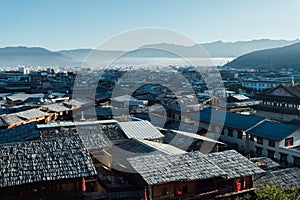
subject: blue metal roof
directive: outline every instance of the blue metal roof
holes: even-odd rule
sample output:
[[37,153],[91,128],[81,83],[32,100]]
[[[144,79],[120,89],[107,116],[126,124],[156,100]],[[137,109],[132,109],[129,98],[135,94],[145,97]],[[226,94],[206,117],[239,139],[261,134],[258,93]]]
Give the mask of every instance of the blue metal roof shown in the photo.
[[254,116],[238,114],[224,111],[220,110],[216,110],[209,108],[203,109],[205,110],[200,111],[200,115],[198,115],[198,120],[200,119],[201,122],[212,123],[222,125],[233,128],[242,130],[246,130],[250,128],[256,124],[264,119],[263,117]]
[[275,141],[280,141],[294,132],[298,129],[300,128],[299,126],[285,124],[277,122],[271,121],[265,121],[261,123],[246,132],[252,135],[268,139],[277,140]]

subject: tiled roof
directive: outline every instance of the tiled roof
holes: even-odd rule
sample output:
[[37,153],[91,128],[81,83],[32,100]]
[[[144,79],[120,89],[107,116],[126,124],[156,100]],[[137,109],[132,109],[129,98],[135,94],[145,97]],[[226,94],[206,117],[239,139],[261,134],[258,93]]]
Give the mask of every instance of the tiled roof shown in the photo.
[[10,129],[6,129],[0,130],[0,144],[7,143],[16,142],[20,142],[36,138],[40,136],[40,132],[37,128],[36,126],[36,122],[31,122],[33,123],[29,123],[11,128]]
[[266,170],[270,169],[279,168],[280,166],[281,165],[271,159],[267,157],[257,157],[249,159],[254,163],[259,167],[260,167]]
[[57,112],[63,112],[69,110],[70,110],[70,109],[62,105],[55,103],[57,104],[51,104],[42,106],[42,108],[44,108],[48,110],[48,111]]
[[[169,142],[166,143],[170,143],[175,137],[175,140],[180,139],[189,138],[193,138],[191,139],[197,140],[204,141],[212,143],[226,146],[227,145],[223,143],[218,141],[219,140],[215,140],[208,137],[203,136],[198,134],[182,131],[173,130],[169,130],[167,133],[166,131],[165,138],[167,134],[169,138]],[[191,140],[185,139],[189,141]]]
[[137,99],[127,94],[122,96],[116,97],[115,97],[111,100],[120,102],[127,101],[139,101]]
[[165,144],[163,143],[150,141],[141,139],[136,139],[140,142],[148,146],[153,148],[157,151],[159,151],[166,154],[173,155],[186,153],[186,151],[182,150],[181,149],[169,144]]
[[238,153],[237,151],[233,150],[229,150],[227,151],[212,153],[205,155],[206,158],[226,172],[228,178],[237,178],[244,177],[257,174],[264,173],[264,172],[265,171],[258,167],[253,163],[245,157]]
[[293,86],[289,84],[281,84],[275,88],[273,88],[271,89],[266,92],[265,93],[265,94],[269,94],[278,89],[278,88],[282,88],[289,92],[291,94],[299,98],[300,98],[300,85],[298,84],[296,84]]
[[167,155],[180,154],[186,153],[186,152],[171,145],[167,144],[140,139],[129,139],[122,143],[123,144],[118,145],[118,147],[126,151],[142,154],[145,153],[150,154],[163,154]]
[[264,176],[260,178],[254,182],[254,187],[260,188],[264,188],[263,187],[266,182],[267,184],[271,182],[269,181],[273,181],[277,187],[283,186],[281,187],[285,188],[288,188],[292,186],[294,186],[298,188],[299,190],[300,186],[300,169],[298,168],[285,168],[287,169],[282,169],[274,171],[269,172]]
[[119,124],[120,128],[122,129],[128,138],[145,139],[155,139],[162,138],[165,136],[159,132],[149,121],[141,120],[143,121],[139,121],[121,122]]
[[0,145],[0,187],[12,186],[43,181],[50,181],[62,179],[77,178],[97,175],[92,161],[87,150],[84,148],[82,143],[78,136],[63,138],[58,138],[50,140],[43,140],[19,143],[13,143],[2,145]]
[[252,135],[268,139],[277,140],[275,141],[280,141],[286,137],[293,133],[300,128],[300,126],[291,125],[287,124],[280,123],[278,122],[265,120],[261,123],[246,131],[250,134]]
[[25,120],[36,118],[47,116],[50,115],[46,113],[37,109],[31,109],[29,110],[28,110],[16,113],[15,114],[19,117],[23,119],[27,119]]
[[222,176],[227,174],[224,171],[210,162],[204,157],[200,153],[192,152],[176,155],[150,155],[128,158],[128,161],[132,166],[142,177],[149,185],[161,184],[169,182],[182,181],[187,181],[208,179]]
[[82,141],[85,147],[89,150],[104,149],[102,148],[108,147],[107,139],[106,138],[103,132],[98,125],[92,125],[91,126],[75,127],[63,128],[59,128],[41,129],[41,138],[44,139],[48,139],[62,137],[67,137],[71,136],[78,135]]
[[102,124],[115,124],[118,122],[115,120],[98,120],[94,121],[81,121],[75,122],[69,121],[53,122],[45,124],[37,124],[38,128],[50,128],[63,127],[86,126],[90,126]]
[[89,150],[102,149],[109,146],[104,136],[104,134],[102,130],[101,130],[98,125],[97,127],[76,127],[77,133],[81,139],[85,147]]
[[40,93],[36,94],[32,94],[20,93],[16,93],[18,94],[13,94],[9,96],[6,97],[10,99],[13,101],[25,101],[30,98],[44,98],[45,96],[45,94]]
[[21,119],[17,116],[14,114],[6,114],[8,115],[3,115],[2,114],[1,119],[7,123],[9,125],[14,125],[24,123],[25,121]]
[[137,155],[140,154],[140,155],[143,154],[160,154],[163,152],[157,151],[156,153],[156,149],[153,147],[147,145],[143,143],[136,139],[129,139],[124,142],[116,146],[123,150],[127,152],[137,153]]
[[7,127],[8,126],[8,122],[7,124],[0,116],[0,127]]

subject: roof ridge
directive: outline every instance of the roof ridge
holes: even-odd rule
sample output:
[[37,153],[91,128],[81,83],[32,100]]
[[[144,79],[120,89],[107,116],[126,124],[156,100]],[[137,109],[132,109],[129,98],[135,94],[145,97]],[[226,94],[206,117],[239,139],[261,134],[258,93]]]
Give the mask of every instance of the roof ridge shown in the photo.
[[258,126],[264,122],[267,121],[271,121],[266,118],[265,118],[263,119],[251,127],[244,131],[245,132],[247,132],[254,128]]

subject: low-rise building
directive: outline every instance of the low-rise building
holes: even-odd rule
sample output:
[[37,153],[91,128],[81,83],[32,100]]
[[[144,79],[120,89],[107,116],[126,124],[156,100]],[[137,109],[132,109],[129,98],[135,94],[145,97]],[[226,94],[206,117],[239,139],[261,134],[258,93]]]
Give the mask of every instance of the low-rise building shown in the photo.
[[230,146],[243,154],[251,156],[264,156],[278,161],[284,165],[293,165],[300,166],[299,148],[300,142],[300,126],[285,124],[256,116],[245,115],[207,108],[201,111],[200,114],[193,117],[194,122],[207,129],[213,131],[213,133],[205,134],[209,137],[218,137]]
[[88,152],[84,147],[78,136],[75,137],[59,138],[48,140],[43,140],[15,143],[11,143],[0,145],[1,158],[0,167],[0,188],[1,198],[7,199],[36,198],[52,198],[77,199],[81,197],[81,192],[90,189],[86,180],[96,175],[96,171]]
[[255,115],[259,116],[266,117],[285,122],[290,122],[294,120],[300,120],[300,85],[284,85],[282,84],[277,87],[269,90],[265,92],[263,92],[256,94],[256,99],[260,100],[261,104],[255,107]]

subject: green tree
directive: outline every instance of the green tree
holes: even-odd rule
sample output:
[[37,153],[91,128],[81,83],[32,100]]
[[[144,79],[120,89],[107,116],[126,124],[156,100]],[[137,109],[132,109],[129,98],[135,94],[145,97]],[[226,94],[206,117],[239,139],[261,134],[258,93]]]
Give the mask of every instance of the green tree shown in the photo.
[[258,200],[300,200],[300,196],[298,193],[299,190],[294,186],[288,187],[290,188],[284,189],[281,185],[280,187],[276,187],[276,186],[272,180],[270,183],[266,183],[264,186],[264,188],[259,190],[256,192]]

